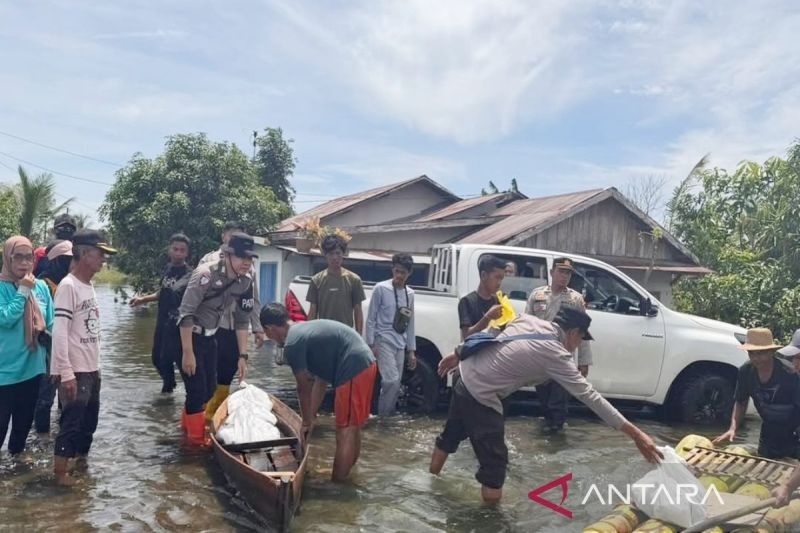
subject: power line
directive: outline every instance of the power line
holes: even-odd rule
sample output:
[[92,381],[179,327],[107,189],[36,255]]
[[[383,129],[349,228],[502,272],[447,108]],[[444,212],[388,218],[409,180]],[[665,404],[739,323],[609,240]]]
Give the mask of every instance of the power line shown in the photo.
[[82,181],[104,185],[108,186],[112,186],[112,183],[76,176],[60,172],[17,157],[7,153],[0,151],[0,155],[7,157],[14,160],[40,169],[51,173],[70,178]]
[[56,147],[42,143],[3,131],[0,131],[0,135],[2,135],[45,148],[64,153],[77,157],[121,168],[123,165],[117,163],[104,160]]

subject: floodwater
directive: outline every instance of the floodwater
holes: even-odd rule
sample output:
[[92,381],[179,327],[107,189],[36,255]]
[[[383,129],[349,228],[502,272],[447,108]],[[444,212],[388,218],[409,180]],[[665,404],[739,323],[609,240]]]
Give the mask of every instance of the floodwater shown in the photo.
[[[444,414],[433,417],[402,415],[386,421],[370,421],[364,432],[361,457],[349,484],[335,485],[328,480],[335,441],[331,415],[323,414],[312,438],[312,457],[301,509],[293,524],[295,531],[335,532],[348,531],[491,531],[578,531],[610,509],[594,498],[584,505],[580,504],[592,483],[605,495],[608,484],[630,484],[650,470],[629,440],[589,415],[580,413],[570,419],[565,435],[554,437],[541,435],[536,417],[526,414],[510,416],[505,427],[511,458],[503,505],[492,509],[479,504],[479,486],[473,478],[477,464],[468,442],[450,458],[440,478],[428,474],[427,466],[433,442],[443,423]],[[103,331],[101,414],[88,469],[75,488],[55,487],[51,471],[52,437],[41,439],[31,434],[27,462],[10,458],[5,450],[0,455],[0,531],[262,531],[270,528],[251,513],[224,478],[211,453],[188,449],[182,445],[179,422],[183,399],[181,386],[174,395],[160,394],[160,381],[150,362],[150,345],[154,324],[155,308],[134,311],[116,300],[110,287],[97,287]],[[288,368],[275,365],[271,357],[264,353],[251,357],[251,381],[296,405],[292,394],[294,381]],[[527,495],[532,489],[569,473],[573,476],[564,506],[574,514],[571,520],[531,501]],[[674,445],[683,435],[694,432],[712,434],[718,430],[670,426],[649,418],[633,419],[661,444]],[[742,443],[755,444],[759,428],[756,420],[741,432]],[[560,488],[545,494],[551,500],[560,503]]]

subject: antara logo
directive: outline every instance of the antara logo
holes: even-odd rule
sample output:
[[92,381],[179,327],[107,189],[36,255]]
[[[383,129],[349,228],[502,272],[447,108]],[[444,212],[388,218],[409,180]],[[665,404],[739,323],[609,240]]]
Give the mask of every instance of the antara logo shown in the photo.
[[[606,498],[597,484],[591,484],[585,494],[580,504],[585,505],[592,497],[604,505],[610,505],[617,502],[629,505],[634,501],[653,506],[657,504],[683,506],[687,504],[705,505],[712,496],[716,498],[718,504],[723,505],[722,497],[716,487],[712,483],[703,493],[701,485],[695,484],[682,484],[678,483],[671,486],[642,483],[626,484],[622,489],[610,483],[606,488]],[[569,488],[569,482],[574,478],[571,472],[534,489],[527,494],[529,499],[567,518],[573,519],[573,512],[563,506],[568,496]],[[541,495],[557,487],[561,487],[561,498],[558,504],[546,499]]]
[[[529,499],[545,507],[570,519],[573,517],[573,513],[562,506],[568,496],[569,484],[573,476],[571,472],[563,476],[538,487],[528,493]],[[558,486],[561,486],[562,495],[560,503],[556,504],[541,497],[540,495]]]

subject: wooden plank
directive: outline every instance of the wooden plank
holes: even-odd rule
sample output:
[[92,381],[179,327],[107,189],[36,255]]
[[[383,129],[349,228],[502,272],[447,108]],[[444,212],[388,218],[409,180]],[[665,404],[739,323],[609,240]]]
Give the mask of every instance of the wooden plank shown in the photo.
[[275,478],[288,477],[294,477],[296,472],[290,471],[282,471],[278,472],[266,471],[262,471],[261,473],[266,476]]
[[220,444],[224,449],[231,453],[254,451],[269,448],[277,448],[283,446],[293,446],[299,443],[298,437],[287,437],[283,438],[264,441],[236,444]]

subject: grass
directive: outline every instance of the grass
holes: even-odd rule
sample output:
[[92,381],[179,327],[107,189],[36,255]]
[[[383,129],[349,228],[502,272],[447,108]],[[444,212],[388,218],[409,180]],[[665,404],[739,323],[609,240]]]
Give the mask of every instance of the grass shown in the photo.
[[118,270],[114,267],[107,267],[109,268],[104,268],[94,276],[93,281],[98,284],[106,284],[118,286],[127,284],[127,275]]

